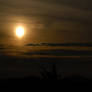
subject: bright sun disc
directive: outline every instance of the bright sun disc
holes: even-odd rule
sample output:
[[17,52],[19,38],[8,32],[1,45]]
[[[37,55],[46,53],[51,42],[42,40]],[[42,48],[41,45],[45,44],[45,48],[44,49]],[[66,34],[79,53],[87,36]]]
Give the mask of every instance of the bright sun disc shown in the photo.
[[16,30],[16,35],[21,38],[22,37],[24,36],[24,28],[22,27],[18,27]]

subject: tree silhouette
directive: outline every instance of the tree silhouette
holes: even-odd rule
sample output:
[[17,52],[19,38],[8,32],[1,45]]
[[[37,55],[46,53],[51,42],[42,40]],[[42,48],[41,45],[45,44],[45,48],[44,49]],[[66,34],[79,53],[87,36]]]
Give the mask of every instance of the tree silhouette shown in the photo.
[[54,80],[58,80],[61,76],[62,75],[58,75],[58,73],[56,69],[56,66],[54,64],[52,67],[52,71],[47,70],[45,67],[41,66],[41,75],[43,79]]

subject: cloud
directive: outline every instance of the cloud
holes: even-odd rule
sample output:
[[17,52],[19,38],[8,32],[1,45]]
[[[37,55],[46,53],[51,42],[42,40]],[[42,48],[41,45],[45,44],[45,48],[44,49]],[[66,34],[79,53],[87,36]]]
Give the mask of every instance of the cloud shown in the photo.
[[24,53],[24,55],[38,55],[45,56],[43,55],[52,56],[92,56],[92,51],[88,51],[82,50],[83,51],[72,50],[68,50],[56,49],[57,50],[54,49],[52,50],[45,50],[37,51],[31,52],[33,51]]
[[1,43],[0,45],[0,50],[1,50],[5,49],[3,45]]
[[38,44],[28,44],[25,46],[46,46],[59,47],[63,47],[61,46],[68,47],[74,46],[85,47],[92,47],[92,43],[63,43],[65,44],[59,43],[40,43]]
[[[6,25],[5,24],[9,26],[12,26],[13,23],[21,23],[26,24],[29,26],[27,27],[34,26],[35,28],[35,32],[38,32],[35,40],[38,40],[39,37],[40,42],[47,42],[48,40],[51,42],[55,41],[62,42],[67,42],[71,41],[73,42],[77,41],[77,42],[81,41],[85,41],[92,42],[92,35],[91,37],[92,31],[91,32],[92,28],[91,26],[92,22],[92,11],[91,13],[92,6],[90,5],[92,1],[92,0],[86,0],[82,1],[78,0],[6,0],[0,0],[0,24],[3,28],[2,29],[8,28],[4,26]],[[42,24],[42,26],[40,27],[38,26]],[[5,30],[2,32],[6,31],[6,33],[9,33]],[[30,30],[29,27],[28,30]],[[52,34],[53,32],[53,36]],[[1,25],[2,24],[4,25]],[[9,25],[10,24],[12,25]]]
[[[76,5],[77,0],[75,1],[71,0],[72,2],[67,1],[63,0],[64,1],[60,0],[56,1],[58,0],[51,1],[53,0],[48,1],[48,0],[47,1],[43,0],[37,1],[39,0],[29,0],[31,1],[27,0],[19,0],[21,1],[17,0],[12,0],[4,1],[4,0],[0,3],[2,4],[1,9],[2,10],[4,10],[1,12],[6,12],[8,15],[8,12],[10,12],[12,14],[14,13],[19,14],[30,15],[28,16],[34,15],[38,16],[40,15],[41,17],[45,15],[46,16],[50,16],[48,17],[52,16],[56,16],[61,17],[59,16],[63,17],[61,16],[66,17],[64,16],[70,17],[76,17],[87,18],[85,17],[90,16],[92,15],[91,11],[82,10],[77,7],[72,7],[68,6],[68,3],[73,3],[72,5],[76,4],[74,5]],[[83,3],[81,2],[77,1],[80,3]],[[63,3],[58,3],[61,2]],[[8,11],[6,10],[10,10]],[[67,15],[68,13],[68,16]]]
[[86,10],[91,10],[92,9],[91,2],[92,4],[92,0],[82,0],[84,1],[76,0],[39,0],[41,1],[49,3],[60,4],[66,5],[69,6],[78,8]]
[[0,50],[2,50],[6,48],[0,47]]
[[0,9],[1,13],[0,11],[1,16],[3,16],[7,17],[6,15],[8,15],[8,17],[14,15],[17,16],[33,17],[35,17],[39,19],[39,18],[45,20],[45,24],[47,19],[48,21],[49,19],[49,18],[55,21],[56,20],[66,20],[75,22],[77,21],[78,23],[81,22],[83,23],[84,21],[87,22],[87,21],[89,22],[91,21],[92,23],[92,17],[91,19],[92,13],[92,12],[84,9],[83,11],[80,7],[80,9],[77,7],[72,7],[68,6],[68,3],[75,6],[77,3],[74,2],[83,3],[78,1],[80,0],[76,1],[78,0],[75,1],[71,0],[70,2],[65,0],[46,0],[48,1],[44,0],[39,0],[41,1],[35,0],[10,0],[4,1],[6,0],[2,0],[0,6],[1,4],[0,8],[1,7]]

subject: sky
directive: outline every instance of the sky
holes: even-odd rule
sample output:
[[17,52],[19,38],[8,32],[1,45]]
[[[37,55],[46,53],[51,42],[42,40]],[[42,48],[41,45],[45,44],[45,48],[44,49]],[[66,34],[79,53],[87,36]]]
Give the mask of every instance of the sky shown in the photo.
[[[2,53],[6,53],[6,52],[10,53],[14,52],[18,53],[23,52],[27,52],[29,49],[31,47],[26,45],[30,44],[49,43],[54,43],[58,45],[58,43],[72,43],[91,43],[92,41],[92,35],[91,37],[92,31],[92,7],[91,5],[92,1],[90,0],[82,0],[84,1],[76,0],[6,0],[0,0],[0,52]],[[25,30],[25,34],[23,38],[21,40],[19,39],[18,38],[15,33],[16,28],[21,25],[23,26]],[[22,47],[17,47],[17,46],[21,46]]]
[[0,0],[0,39],[4,40],[7,39],[11,38],[12,40],[15,39],[16,41],[16,38],[13,38],[14,34],[13,36],[14,27],[16,27],[16,25],[21,24],[27,28],[26,33],[30,34],[30,38],[27,34],[26,38],[28,42],[29,38],[30,39],[30,43],[49,42],[67,43],[68,42],[92,42],[92,35],[91,37],[92,31],[91,32],[92,28],[92,7],[91,5],[92,1],[90,0],[82,0],[84,1],[76,0],[6,0]]

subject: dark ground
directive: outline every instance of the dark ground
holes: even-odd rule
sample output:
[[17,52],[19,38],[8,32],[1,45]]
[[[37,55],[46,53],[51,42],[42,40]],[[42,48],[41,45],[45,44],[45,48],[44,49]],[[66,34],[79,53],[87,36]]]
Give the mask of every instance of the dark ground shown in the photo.
[[[5,85],[6,83],[7,87],[10,85],[14,86],[13,85],[13,84],[29,86],[29,85],[33,85],[41,83],[43,84],[49,81],[50,83],[50,84],[48,83],[49,87],[51,85],[49,84],[56,86],[54,85],[73,86],[77,86],[84,87],[91,86],[92,80],[92,60],[91,58],[87,58],[83,59],[84,58],[74,59],[69,59],[61,58],[63,59],[57,58],[46,58],[28,59],[18,58],[1,56],[0,59],[0,83],[1,85]],[[55,83],[56,82],[58,83]]]

